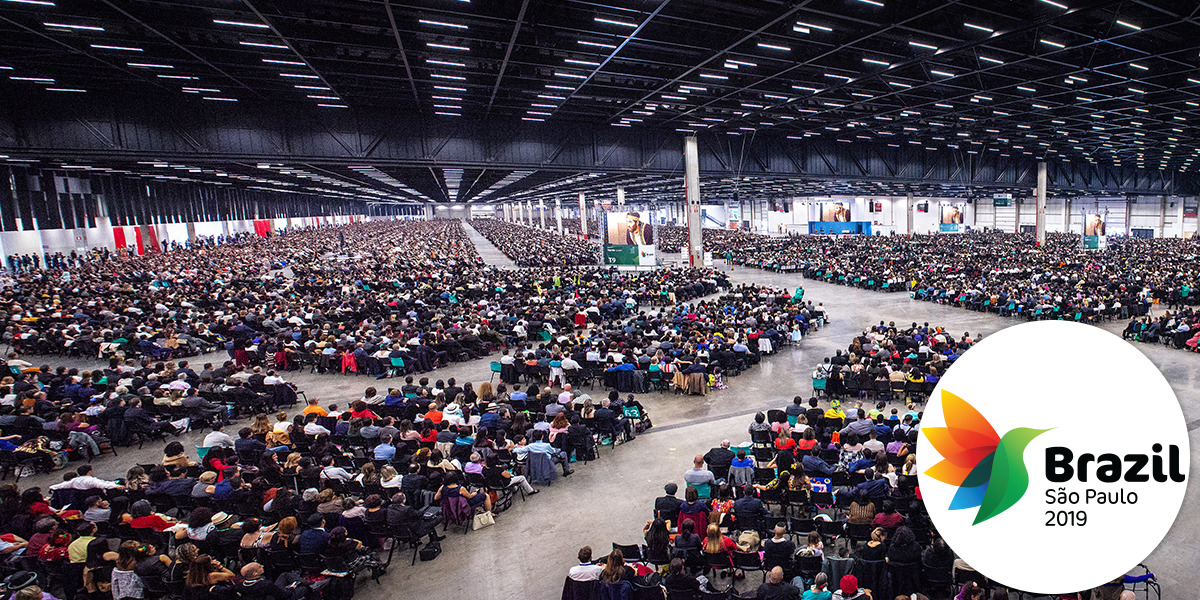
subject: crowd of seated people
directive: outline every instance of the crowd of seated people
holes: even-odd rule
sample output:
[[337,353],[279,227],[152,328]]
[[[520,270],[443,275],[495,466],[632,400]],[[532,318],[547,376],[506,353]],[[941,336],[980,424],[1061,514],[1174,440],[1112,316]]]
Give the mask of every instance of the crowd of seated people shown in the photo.
[[[1165,342],[1191,351],[1195,346],[1184,343],[1196,336],[1197,324],[1194,307],[1197,303],[1195,274],[1200,256],[1191,240],[1111,237],[1103,250],[1083,250],[1077,234],[1051,233],[1040,248],[1029,234],[978,232],[962,235],[866,236],[841,237],[804,236],[771,237],[738,231],[705,229],[705,248],[732,263],[779,271],[797,271],[809,278],[882,291],[909,291],[916,299],[1028,319],[1063,319],[1091,323],[1147,316],[1155,302],[1169,309],[1181,308],[1166,318],[1176,326],[1187,325],[1189,337],[1176,340],[1173,333]],[[683,238],[660,226],[660,249],[671,251],[661,240]],[[1144,333],[1154,318],[1137,323],[1131,333]],[[1150,333],[1147,338],[1162,339]]]
[[[554,267],[510,271],[485,267],[458,220],[359,223],[334,229],[307,230],[266,238],[245,238],[236,243],[135,256],[96,254],[68,270],[50,268],[19,273],[0,299],[8,324],[3,338],[22,354],[56,354],[161,360],[223,348],[238,365],[291,370],[306,367],[324,372],[367,373],[377,376],[429,371],[452,362],[481,357],[501,346],[545,333],[537,328],[523,332],[529,324],[553,323],[554,328],[573,331],[575,311],[589,307],[624,306],[620,314],[648,302],[661,303],[689,300],[713,282],[723,286],[723,276],[706,269],[676,269],[655,273],[620,273],[613,269]],[[67,277],[77,282],[71,287],[62,286]]]
[[1200,352],[1200,312],[1189,306],[1173,310],[1168,310],[1156,316],[1136,316],[1130,319],[1122,333],[1124,339],[1149,343],[1159,343],[1178,349],[1182,349],[1192,352]]
[[573,236],[561,235],[554,231],[496,219],[472,219],[469,224],[520,267],[535,267],[569,265],[598,265],[599,248],[594,242]]
[[[564,232],[576,236],[582,235],[581,225],[579,219],[575,218],[564,218],[562,221]],[[596,240],[602,239],[604,235],[603,223],[600,221],[588,219],[588,238]]]
[[834,356],[826,357],[813,373],[814,387],[831,397],[874,398],[882,402],[894,399],[902,399],[911,403],[926,400],[948,367],[983,336],[965,332],[959,337],[942,327],[914,322],[907,326],[881,322],[864,330],[852,340],[846,350],[837,350]]
[[103,600],[108,598],[299,599],[314,591],[350,598],[358,580],[383,577],[394,553],[412,549],[412,558],[435,559],[445,532],[460,525],[464,531],[503,521],[494,516],[508,508],[518,494],[523,499],[583,464],[599,459],[602,443],[633,440],[645,420],[624,417],[626,406],[644,410],[634,398],[613,394],[599,402],[567,390],[536,411],[516,411],[507,390],[482,383],[470,397],[451,380],[444,386],[414,385],[411,397],[395,388],[382,398],[403,397],[403,403],[354,401],[345,411],[310,400],[298,414],[261,415],[231,436],[218,421],[193,457],[179,442],[166,443],[160,462],[132,467],[122,479],[95,478],[90,463],[65,472],[62,483],[20,490],[15,484],[0,485],[0,555],[0,577],[18,571],[36,574],[44,590],[57,598]]
[[[747,430],[752,442],[735,447],[727,440],[694,459],[692,467],[681,476],[686,487],[681,499],[677,483],[665,485],[665,495],[656,499],[642,544],[621,547],[621,560],[650,566],[625,578],[631,586],[663,586],[672,597],[702,588],[719,591],[736,586],[749,571],[763,571],[765,580],[759,598],[800,597],[801,590],[871,590],[875,598],[894,598],[896,594],[927,590],[922,568],[931,570],[934,580],[949,576],[955,557],[932,535],[930,522],[916,491],[915,443],[919,413],[883,415],[883,422],[861,438],[850,430],[836,399],[824,407],[813,397],[804,411],[772,411],[773,422],[760,412]],[[584,582],[587,571],[573,569],[569,578]],[[600,587],[614,585],[597,572]],[[874,412],[862,415],[864,422],[874,423]],[[665,566],[666,576],[648,574]],[[600,562],[611,565],[612,554]]]
[[[690,393],[704,393],[711,388],[722,389],[725,376],[734,376],[758,363],[762,356],[773,354],[781,347],[799,342],[803,336],[821,327],[827,317],[823,307],[803,300],[803,289],[797,289],[795,293],[752,285],[740,285],[718,298],[678,304],[671,309],[644,311],[591,328],[586,336],[555,335],[545,344],[518,346],[513,352],[505,351],[493,368],[499,372],[501,380],[513,385],[522,380],[553,384],[589,382],[602,377],[605,386],[624,392],[671,388]],[[587,324],[591,318],[601,319],[603,312],[597,307],[579,308],[573,317],[577,325]],[[722,279],[705,280],[695,294],[702,295],[719,291]]]
[[229,361],[217,367],[208,362],[198,369],[185,360],[175,361],[125,360],[111,359],[106,367],[89,370],[45,365],[35,366],[11,352],[5,363],[12,374],[0,379],[0,470],[20,476],[64,468],[70,460],[88,461],[108,453],[116,453],[115,447],[181,434],[188,429],[222,424],[242,415],[270,412],[279,407],[294,405],[303,394],[273,370],[247,369]]
[[[848,418],[839,401],[797,397],[789,407],[757,414],[747,430],[751,441],[734,447],[728,439],[694,458],[692,468],[683,473],[684,493],[680,499],[678,483],[667,483],[643,529],[644,539],[634,544],[613,543],[611,552],[596,559],[590,546],[580,549],[579,564],[568,572],[563,597],[590,598],[665,597],[669,599],[698,599],[697,591],[716,593],[747,587],[738,597],[835,599],[947,597],[957,591],[962,599],[1007,598],[1008,589],[984,592],[987,580],[958,558],[934,530],[917,488],[916,448],[921,414],[911,407],[905,412],[880,407],[867,411],[857,407]],[[761,571],[763,583],[755,588],[748,574]]]

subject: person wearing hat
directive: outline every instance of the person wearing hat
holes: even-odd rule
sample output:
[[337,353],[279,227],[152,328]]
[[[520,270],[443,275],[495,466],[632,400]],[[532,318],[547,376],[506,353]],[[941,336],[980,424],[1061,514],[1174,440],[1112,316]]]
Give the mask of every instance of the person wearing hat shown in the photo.
[[833,595],[833,600],[873,600],[870,590],[859,588],[857,577],[850,574],[848,574],[842,577],[839,588]]
[[776,566],[769,571],[767,575],[767,580],[758,588],[757,595],[757,600],[800,600],[801,596],[800,590],[789,582],[784,582],[784,573],[782,567]]
[[208,533],[206,539],[214,547],[221,547],[221,548],[240,543],[243,534],[240,528],[240,524],[236,523],[236,517],[225,512],[221,511],[213,515],[210,522],[214,525],[215,529]]
[[52,595],[43,591],[40,587],[36,585],[38,577],[36,573],[28,571],[19,571],[7,577],[3,582],[4,589],[13,593],[9,596],[9,600],[54,600],[59,600]]

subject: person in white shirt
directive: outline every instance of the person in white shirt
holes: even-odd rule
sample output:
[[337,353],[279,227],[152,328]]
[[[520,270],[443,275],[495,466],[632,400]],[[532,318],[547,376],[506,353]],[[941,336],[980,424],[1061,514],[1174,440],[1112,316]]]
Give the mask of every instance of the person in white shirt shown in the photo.
[[176,379],[167,385],[167,389],[176,391],[185,392],[192,387],[186,380],[186,374],[180,373]]
[[317,417],[316,413],[311,413],[305,418],[306,422],[304,428],[304,432],[306,435],[313,436],[321,434],[329,435],[331,432],[326,428],[316,423]]
[[215,447],[234,448],[234,440],[227,434],[223,432],[224,425],[221,422],[213,425],[213,430],[205,437],[202,443],[202,447]]
[[578,581],[595,581],[599,579],[604,567],[592,563],[592,550],[590,546],[585,546],[580,549],[578,554],[579,564],[573,567],[569,570],[568,577],[573,580]]
[[570,356],[565,356],[561,362],[561,367],[565,373],[565,371],[570,371],[580,369],[581,367],[580,363],[579,363]]
[[82,490],[93,489],[125,489],[125,486],[115,482],[101,479],[91,475],[92,469],[92,465],[83,465],[77,468],[77,476],[65,481],[50,486],[49,489],[53,490],[68,489]]
[[572,384],[566,384],[563,386],[563,390],[558,397],[558,403],[564,406],[571,406],[573,401]]
[[287,383],[286,381],[273,370],[271,370],[264,378],[263,383],[265,386],[276,385],[283,385]]

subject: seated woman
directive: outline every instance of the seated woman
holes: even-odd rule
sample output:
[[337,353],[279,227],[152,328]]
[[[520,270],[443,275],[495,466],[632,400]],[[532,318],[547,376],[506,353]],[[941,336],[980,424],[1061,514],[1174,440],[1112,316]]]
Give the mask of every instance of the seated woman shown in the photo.
[[729,537],[721,534],[720,528],[716,523],[708,525],[703,550],[706,555],[721,554],[726,555],[726,560],[729,567],[732,568],[732,554],[736,547],[736,543]]
[[686,569],[684,560],[680,558],[675,558],[670,561],[667,574],[663,581],[664,586],[670,595],[671,592],[694,593],[700,590],[701,583],[690,571]]
[[298,519],[294,516],[288,516],[276,524],[276,530],[270,539],[269,546],[272,550],[287,550],[297,546],[299,537],[298,528]]
[[680,534],[684,531],[684,521],[690,521],[693,525],[692,531],[697,535],[705,533],[709,519],[708,514],[711,510],[708,504],[699,498],[696,488],[688,485],[685,492],[685,501],[681,504],[677,521],[680,525]]
[[132,505],[130,512],[132,519],[129,525],[134,529],[144,529],[148,528],[161,532],[176,525],[175,519],[159,514],[153,512],[153,508],[149,501],[145,500],[139,500]]
[[194,593],[203,590],[207,590],[216,584],[232,580],[236,575],[226,568],[218,561],[207,554],[200,554],[191,563],[185,581],[186,586]]
[[657,558],[669,556],[671,541],[668,522],[660,518],[657,518],[652,521],[649,521],[644,528],[644,539],[646,543],[647,552],[647,556]]
[[463,475],[458,471],[453,471],[447,475],[446,481],[435,493],[434,500],[439,501],[444,497],[458,495],[466,499],[469,507],[475,509],[482,507],[486,512],[491,512],[492,508],[491,501],[487,493],[482,491],[472,492],[462,485],[463,481]]
[[615,548],[608,556],[606,563],[600,574],[601,598],[627,599],[632,597],[632,581],[636,575],[635,569],[625,565],[622,552]]
[[876,527],[881,527],[887,530],[894,530],[904,523],[904,517],[896,510],[894,501],[890,499],[883,499],[881,510],[872,519],[871,524]]
[[274,534],[275,525],[263,527],[259,519],[255,518],[245,519],[242,525],[242,531],[243,535],[240,542],[240,548],[261,548],[269,546]]
[[885,559],[888,549],[886,543],[887,535],[884,529],[880,528],[875,528],[871,533],[871,539],[859,549],[858,558],[869,561],[881,561]]
[[164,456],[161,462],[162,466],[170,466],[175,465],[185,467],[195,466],[195,463],[190,460],[186,454],[183,445],[177,441],[172,441],[165,446],[164,451]]
[[859,491],[854,497],[850,506],[847,521],[850,524],[863,525],[872,523],[876,513],[876,507],[870,500],[865,492]]
[[178,540],[188,539],[194,541],[204,541],[215,526],[211,521],[214,513],[210,508],[204,507],[197,507],[190,512],[184,528],[180,528],[175,531],[175,538]]

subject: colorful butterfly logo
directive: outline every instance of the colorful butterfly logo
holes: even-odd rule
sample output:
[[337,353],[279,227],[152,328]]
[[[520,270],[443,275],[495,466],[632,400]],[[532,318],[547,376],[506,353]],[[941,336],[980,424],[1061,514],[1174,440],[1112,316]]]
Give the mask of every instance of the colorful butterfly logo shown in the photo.
[[979,524],[1007,510],[1020,500],[1028,488],[1029,476],[1023,460],[1023,451],[1032,440],[1050,429],[1014,428],[1001,437],[978,411],[962,398],[942,390],[942,404],[946,427],[921,427],[926,438],[942,456],[942,460],[923,473],[936,480],[958,487],[948,509],[953,510],[980,507],[972,524]]

